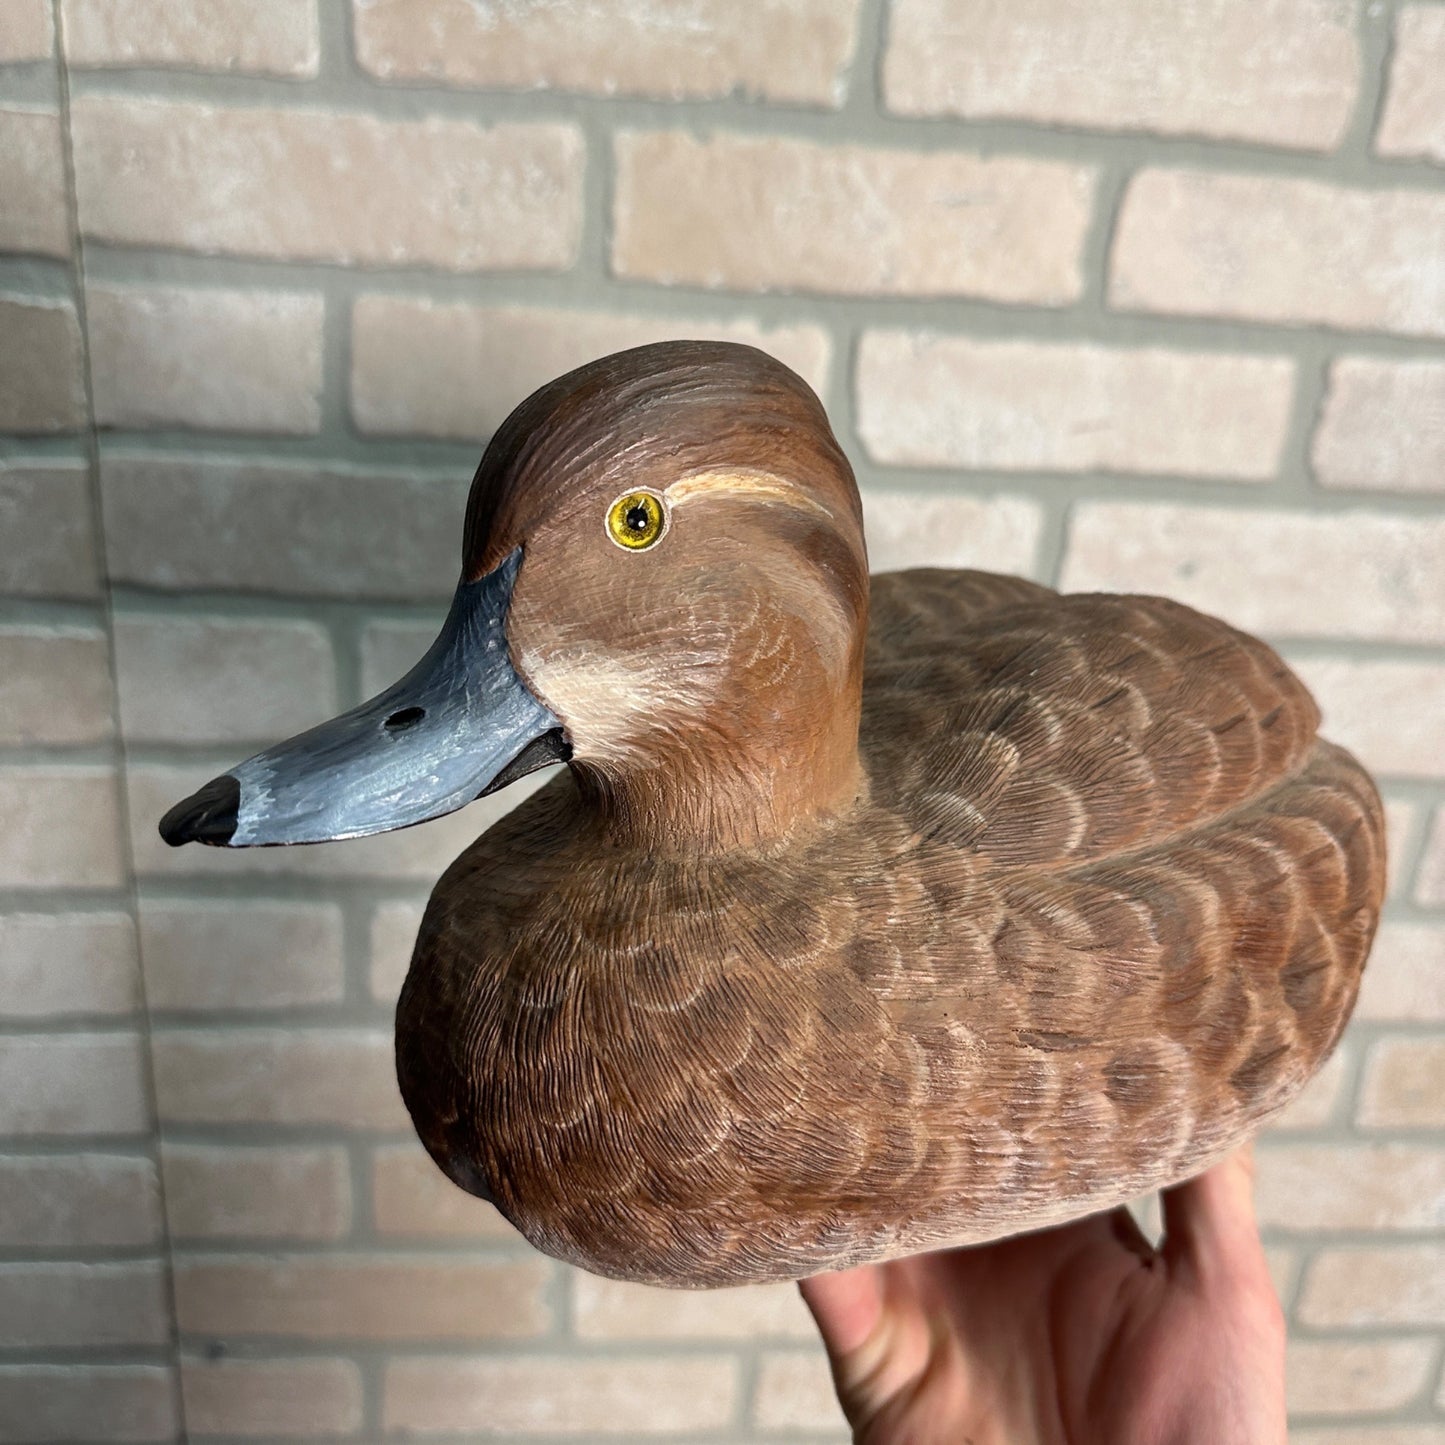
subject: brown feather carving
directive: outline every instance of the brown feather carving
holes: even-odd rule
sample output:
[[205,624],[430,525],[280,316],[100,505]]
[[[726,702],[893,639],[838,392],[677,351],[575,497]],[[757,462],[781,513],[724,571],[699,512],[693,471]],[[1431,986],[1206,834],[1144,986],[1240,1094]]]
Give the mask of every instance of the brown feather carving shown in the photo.
[[[1035,1228],[1095,1211],[1199,1172],[1285,1105],[1327,1057],[1348,1017],[1379,912],[1384,876],[1381,804],[1358,763],[1316,736],[1317,708],[1266,645],[1163,598],[1059,595],[1021,579],[931,569],[873,577],[870,596],[855,488],[816,400],[790,372],[748,348],[691,343],[638,349],[566,376],[520,407],[481,463],[468,516],[468,576],[525,547],[507,634],[519,672],[570,730],[574,764],[458,858],[435,889],[397,1012],[401,1088],[426,1147],[456,1183],[492,1199],[538,1248],[600,1273],[676,1286],[785,1278]],[[636,558],[607,542],[601,510],[623,488],[722,478],[680,490],[667,539]]]

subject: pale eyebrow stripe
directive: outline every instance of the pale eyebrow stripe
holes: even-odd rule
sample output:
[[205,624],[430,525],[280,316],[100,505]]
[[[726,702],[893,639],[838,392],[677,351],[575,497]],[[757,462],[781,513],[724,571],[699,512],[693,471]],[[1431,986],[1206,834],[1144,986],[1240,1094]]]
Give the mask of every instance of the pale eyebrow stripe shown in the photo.
[[830,518],[831,511],[797,484],[771,473],[746,469],[732,469],[696,473],[679,479],[665,489],[664,498],[671,506],[678,506],[702,496],[727,493],[749,495],[801,509],[808,509]]

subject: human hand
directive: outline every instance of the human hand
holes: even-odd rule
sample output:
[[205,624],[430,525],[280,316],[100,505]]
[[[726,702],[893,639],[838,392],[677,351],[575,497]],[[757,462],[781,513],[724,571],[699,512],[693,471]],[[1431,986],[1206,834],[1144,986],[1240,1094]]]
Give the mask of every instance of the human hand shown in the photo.
[[1161,1196],[1166,1233],[1157,1251],[1148,1244],[1125,1209],[997,1243],[932,1253],[805,1280],[799,1285],[828,1349],[838,1394],[859,1445],[1285,1445],[1284,1318],[1269,1274],[1254,1215],[1252,1163],[1247,1149]]

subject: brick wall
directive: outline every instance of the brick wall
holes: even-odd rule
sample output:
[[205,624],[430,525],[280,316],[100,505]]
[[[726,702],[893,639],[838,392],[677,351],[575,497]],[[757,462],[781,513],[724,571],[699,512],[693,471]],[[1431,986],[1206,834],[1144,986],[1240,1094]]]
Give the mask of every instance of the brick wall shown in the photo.
[[454,580],[461,501],[482,440],[532,386],[595,354],[669,334],[738,337],[772,349],[819,388],[864,482],[875,567],[930,561],[1018,571],[1064,587],[1162,590],[1276,640],[1322,698],[1332,731],[1381,776],[1392,827],[1392,901],[1344,1049],[1261,1148],[1260,1204],[1291,1325],[1291,1399],[1304,1445],[1417,1445],[1445,1440],[1445,5],[1384,0],[1109,0],[696,0],[517,5],[449,0],[58,0],[0,2],[0,1215],[0,1441],[468,1438],[760,1442],[842,1437],[818,1345],[791,1289],[684,1297],[601,1282],[534,1256],[490,1210],[443,1184],[411,1138],[390,1069],[390,1011],[428,885],[510,796],[406,834],[310,851],[169,852],[154,834],[163,807],[252,748],[357,701],[418,655]]

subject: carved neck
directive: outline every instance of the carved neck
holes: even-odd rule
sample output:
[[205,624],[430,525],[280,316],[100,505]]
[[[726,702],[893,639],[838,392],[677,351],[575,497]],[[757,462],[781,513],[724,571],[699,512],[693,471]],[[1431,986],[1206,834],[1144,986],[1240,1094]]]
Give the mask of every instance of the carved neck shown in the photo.
[[852,807],[866,787],[857,749],[861,688],[855,687],[802,729],[787,729],[775,708],[769,717],[732,717],[729,729],[677,735],[631,762],[574,760],[571,766],[585,804],[594,812],[605,836],[615,844],[656,852],[710,854],[778,842]]

